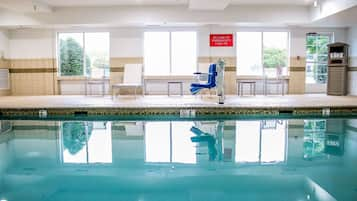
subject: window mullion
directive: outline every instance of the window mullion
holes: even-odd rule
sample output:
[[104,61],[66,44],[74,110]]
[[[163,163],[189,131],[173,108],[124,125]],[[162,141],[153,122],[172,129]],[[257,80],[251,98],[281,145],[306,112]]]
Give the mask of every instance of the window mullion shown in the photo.
[[265,70],[263,65],[264,63],[264,35],[263,33],[265,32],[261,32],[261,64],[263,76],[265,76]]
[[83,59],[82,63],[83,67],[83,75],[86,77],[87,76],[86,71],[87,71],[86,67],[86,63],[85,60],[86,62],[85,55],[85,34],[86,33],[82,32],[83,49],[82,53],[83,51],[83,57],[82,55]]

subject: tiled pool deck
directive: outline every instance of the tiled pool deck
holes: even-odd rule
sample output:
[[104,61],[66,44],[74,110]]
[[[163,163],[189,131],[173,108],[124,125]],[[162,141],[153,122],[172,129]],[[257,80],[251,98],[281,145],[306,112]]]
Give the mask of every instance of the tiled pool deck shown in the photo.
[[283,112],[297,114],[319,114],[325,108],[330,108],[332,113],[357,114],[357,96],[335,96],[319,95],[296,95],[274,96],[227,96],[224,105],[217,104],[218,98],[214,96],[169,96],[120,96],[113,100],[110,96],[12,96],[0,97],[0,111],[2,115],[25,114],[38,114],[38,109],[45,109],[54,114],[72,114],[76,111],[85,111],[89,114],[108,115],[119,115],[134,114],[138,115],[153,114],[179,114],[181,109],[194,109],[200,114],[276,114]]

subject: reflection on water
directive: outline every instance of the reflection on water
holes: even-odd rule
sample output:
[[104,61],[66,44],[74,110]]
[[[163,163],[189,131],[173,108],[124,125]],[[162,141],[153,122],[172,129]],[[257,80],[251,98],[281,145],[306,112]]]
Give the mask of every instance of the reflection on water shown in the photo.
[[280,120],[264,120],[260,121],[236,121],[236,151],[235,162],[249,162],[268,163],[272,163],[281,162],[285,161],[287,136],[287,125],[286,121]]
[[345,133],[344,128],[344,121],[338,120],[304,120],[304,159],[309,160],[327,157],[329,155],[344,155],[344,137]]
[[0,200],[167,200],[322,200],[357,200],[357,192],[352,190],[357,186],[357,182],[350,179],[356,176],[355,166],[357,162],[357,135],[354,120],[340,119],[294,120],[267,119],[263,120],[207,121],[0,121]]
[[111,126],[111,122],[63,122],[61,126],[63,154],[63,163],[112,163],[112,145]]

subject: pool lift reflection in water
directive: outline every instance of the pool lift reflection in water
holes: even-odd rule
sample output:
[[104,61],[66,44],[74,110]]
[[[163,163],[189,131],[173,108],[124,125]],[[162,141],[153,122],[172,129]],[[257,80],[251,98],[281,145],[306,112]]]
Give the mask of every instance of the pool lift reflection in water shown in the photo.
[[193,125],[190,131],[196,135],[192,137],[191,136],[191,141],[195,143],[207,143],[209,158],[210,162],[216,160],[221,161],[222,159],[222,140],[224,128],[224,123],[223,121],[219,121],[216,130],[216,134],[211,134],[203,131],[197,127]]

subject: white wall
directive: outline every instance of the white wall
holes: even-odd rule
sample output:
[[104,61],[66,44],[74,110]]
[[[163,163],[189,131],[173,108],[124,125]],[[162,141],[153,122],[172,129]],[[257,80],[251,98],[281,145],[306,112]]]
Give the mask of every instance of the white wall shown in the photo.
[[[348,29],[348,43],[350,46],[350,67],[354,67],[357,68],[357,27],[353,27]],[[349,86],[348,91],[349,89],[349,94],[353,95],[357,95],[357,71],[349,71],[348,80],[349,78]]]
[[0,58],[2,57],[6,58],[8,57],[9,49],[9,36],[8,31],[4,30],[0,30]]
[[131,26],[136,25],[143,26],[149,24],[181,24],[198,23],[202,24],[225,23],[257,23],[292,24],[304,24],[310,22],[310,12],[309,8],[305,6],[287,5],[267,5],[261,6],[246,5],[230,6],[223,10],[211,11],[196,11],[187,9],[187,6],[129,6],[87,7],[56,7],[54,12],[35,14],[24,14],[7,11],[1,11],[0,26],[15,26],[62,25],[90,25],[111,26],[115,25],[124,26]]
[[54,31],[42,29],[35,30],[29,29],[24,29],[20,30],[14,30],[10,31],[9,50],[9,57],[12,59],[21,59],[42,58],[55,58],[55,40],[56,36]]
[[144,53],[143,52],[143,35],[144,31],[140,29],[130,28],[126,28],[128,29],[114,29],[110,31],[110,56],[113,57],[143,57]]
[[[348,34],[347,32],[348,38],[348,43],[350,46],[350,57],[352,57],[356,58],[357,56],[357,25],[356,27],[352,27],[348,29]],[[350,65],[352,67],[357,67],[357,61],[356,59],[352,59]]]

